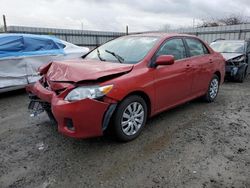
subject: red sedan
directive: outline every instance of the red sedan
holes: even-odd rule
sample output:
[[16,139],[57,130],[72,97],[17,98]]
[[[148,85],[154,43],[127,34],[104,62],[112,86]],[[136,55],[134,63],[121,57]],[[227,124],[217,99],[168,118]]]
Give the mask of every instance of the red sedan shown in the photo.
[[156,114],[196,98],[202,97],[208,102],[213,102],[218,94],[220,84],[224,82],[225,68],[225,62],[223,58],[220,54],[215,52],[205,43],[195,36],[174,34],[154,33],[148,33],[146,34],[132,35],[121,37],[106,43],[85,55],[81,61],[77,61],[53,62],[40,69],[40,74],[43,75],[42,79],[33,85],[26,88],[32,101],[28,108],[33,109],[34,115],[45,110],[51,119],[55,121],[60,132],[68,136],[78,138],[84,138],[100,136],[108,129],[112,129],[118,139],[125,141],[129,141],[137,137],[142,131],[147,119]]

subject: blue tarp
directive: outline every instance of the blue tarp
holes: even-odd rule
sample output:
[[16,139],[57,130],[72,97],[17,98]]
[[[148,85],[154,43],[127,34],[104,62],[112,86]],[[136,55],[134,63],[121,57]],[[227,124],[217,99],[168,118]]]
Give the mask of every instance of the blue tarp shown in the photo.
[[23,34],[0,34],[0,58],[16,57],[23,56],[44,55],[51,55],[64,54],[64,50],[63,49],[65,45],[58,39],[54,37],[50,36],[41,35]]

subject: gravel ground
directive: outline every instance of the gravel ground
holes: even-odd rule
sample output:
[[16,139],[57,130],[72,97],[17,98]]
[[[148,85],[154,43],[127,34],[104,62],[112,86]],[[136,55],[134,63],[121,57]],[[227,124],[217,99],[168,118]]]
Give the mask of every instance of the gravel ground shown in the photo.
[[244,83],[226,83],[222,86],[216,102],[209,104],[196,100],[161,114],[149,120],[145,129],[139,138],[129,143],[118,143],[111,138],[105,137],[83,140],[77,140],[65,137],[58,133],[55,127],[51,126],[47,117],[43,114],[35,119],[30,118],[27,109],[28,99],[24,91],[12,92],[0,96],[0,187],[120,187],[189,187],[193,188],[208,187],[218,188],[231,187],[250,187],[250,79]]

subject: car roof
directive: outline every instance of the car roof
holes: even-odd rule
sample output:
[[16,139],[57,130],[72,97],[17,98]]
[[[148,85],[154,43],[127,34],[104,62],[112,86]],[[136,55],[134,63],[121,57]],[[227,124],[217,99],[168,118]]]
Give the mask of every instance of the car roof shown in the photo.
[[198,37],[194,35],[182,34],[176,33],[172,33],[156,32],[147,32],[145,33],[139,33],[128,35],[131,36],[145,36],[156,37],[167,38],[179,36],[186,37],[193,37],[198,38]]
[[12,37],[10,36],[23,37],[38,38],[45,39],[49,39],[57,41],[61,40],[52,35],[39,35],[35,34],[19,33],[1,33],[0,35],[0,39],[2,37]]
[[245,42],[245,40],[229,40],[219,39],[221,40],[216,40],[211,43],[220,42]]

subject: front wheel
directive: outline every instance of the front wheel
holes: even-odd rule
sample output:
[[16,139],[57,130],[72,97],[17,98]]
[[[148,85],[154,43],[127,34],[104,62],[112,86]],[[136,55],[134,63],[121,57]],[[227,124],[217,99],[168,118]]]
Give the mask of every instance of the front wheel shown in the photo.
[[124,99],[118,106],[114,115],[113,120],[113,125],[115,136],[121,141],[130,141],[136,138],[141,132],[146,122],[147,116],[147,107],[146,103],[142,97],[136,95],[132,95]]
[[209,86],[207,92],[204,96],[205,101],[209,102],[213,102],[216,98],[218,94],[219,88],[219,77],[217,75],[213,75],[213,76],[209,84]]
[[241,83],[243,83],[247,75],[247,67],[244,71],[244,72],[241,73],[238,77],[237,81]]

